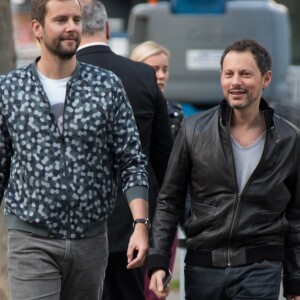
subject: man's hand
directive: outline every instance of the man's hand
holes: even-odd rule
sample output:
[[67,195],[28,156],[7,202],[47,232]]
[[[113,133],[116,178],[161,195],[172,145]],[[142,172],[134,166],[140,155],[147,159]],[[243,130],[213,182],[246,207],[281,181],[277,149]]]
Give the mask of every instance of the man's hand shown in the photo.
[[286,300],[300,300],[300,296],[296,296],[288,295],[286,298]]
[[163,286],[163,280],[166,275],[166,272],[163,270],[157,270],[152,273],[149,289],[156,294],[156,296],[160,299],[164,298],[168,296],[170,291],[169,284],[165,289],[164,291]]
[[147,254],[149,246],[148,245],[148,231],[147,227],[143,224],[140,223],[135,225],[135,228],[133,233],[131,236],[128,247],[127,253],[128,263],[127,268],[130,269],[134,268],[139,267],[145,264]]

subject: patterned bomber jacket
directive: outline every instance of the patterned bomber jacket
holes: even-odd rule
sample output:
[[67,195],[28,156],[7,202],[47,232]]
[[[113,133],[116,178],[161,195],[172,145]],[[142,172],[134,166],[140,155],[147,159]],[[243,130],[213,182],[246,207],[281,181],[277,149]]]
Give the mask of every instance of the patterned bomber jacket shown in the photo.
[[147,192],[146,158],[142,153],[133,113],[120,80],[112,72],[79,62],[67,86],[64,110],[64,121],[62,134],[60,132],[50,104],[37,75],[35,62],[0,77],[0,202],[3,196],[5,200],[5,215],[38,227],[45,227],[49,233],[49,237],[62,238],[85,238],[91,224],[105,223],[115,204],[117,177],[120,182],[129,202],[134,197],[144,197]]

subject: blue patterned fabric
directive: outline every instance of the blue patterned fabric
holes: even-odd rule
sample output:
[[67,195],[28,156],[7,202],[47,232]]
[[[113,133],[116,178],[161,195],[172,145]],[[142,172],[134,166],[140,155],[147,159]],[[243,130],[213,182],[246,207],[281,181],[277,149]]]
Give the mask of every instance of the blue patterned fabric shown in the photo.
[[0,200],[4,194],[6,215],[14,215],[24,221],[34,224],[46,226],[53,236],[59,238],[84,238],[89,224],[106,219],[113,209],[116,195],[116,178],[119,171],[124,193],[135,187],[147,187],[146,158],[142,153],[133,113],[120,80],[111,72],[83,63],[78,64],[67,86],[67,93],[65,101],[63,133],[60,132],[50,105],[37,75],[36,64],[31,64],[0,77]]

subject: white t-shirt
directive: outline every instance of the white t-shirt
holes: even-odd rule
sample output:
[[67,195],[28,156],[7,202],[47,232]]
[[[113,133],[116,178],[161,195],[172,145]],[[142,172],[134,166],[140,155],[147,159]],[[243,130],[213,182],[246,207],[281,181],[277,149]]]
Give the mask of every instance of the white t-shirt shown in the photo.
[[60,131],[62,134],[63,128],[63,113],[66,94],[66,90],[67,84],[71,77],[60,79],[54,80],[56,79],[51,79],[45,76],[38,70],[38,75],[52,108],[52,110],[56,118],[57,123]]

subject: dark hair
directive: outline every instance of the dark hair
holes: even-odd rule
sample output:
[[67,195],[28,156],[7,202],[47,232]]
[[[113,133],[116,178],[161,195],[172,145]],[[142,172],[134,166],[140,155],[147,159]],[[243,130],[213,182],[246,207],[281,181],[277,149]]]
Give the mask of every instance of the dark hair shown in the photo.
[[[46,6],[47,4],[50,0],[31,0],[31,20],[36,20],[44,27],[45,17],[47,10]],[[77,0],[77,1],[79,4],[80,6],[80,2]],[[61,1],[65,1],[63,0],[58,0]]]
[[223,66],[223,62],[225,57],[230,51],[243,52],[247,52],[247,51],[251,52],[253,56],[262,75],[263,75],[268,71],[272,69],[272,60],[270,55],[268,51],[257,42],[255,40],[249,39],[242,39],[244,40],[239,40],[228,46],[224,51],[221,57],[220,63],[221,67],[222,70]]

